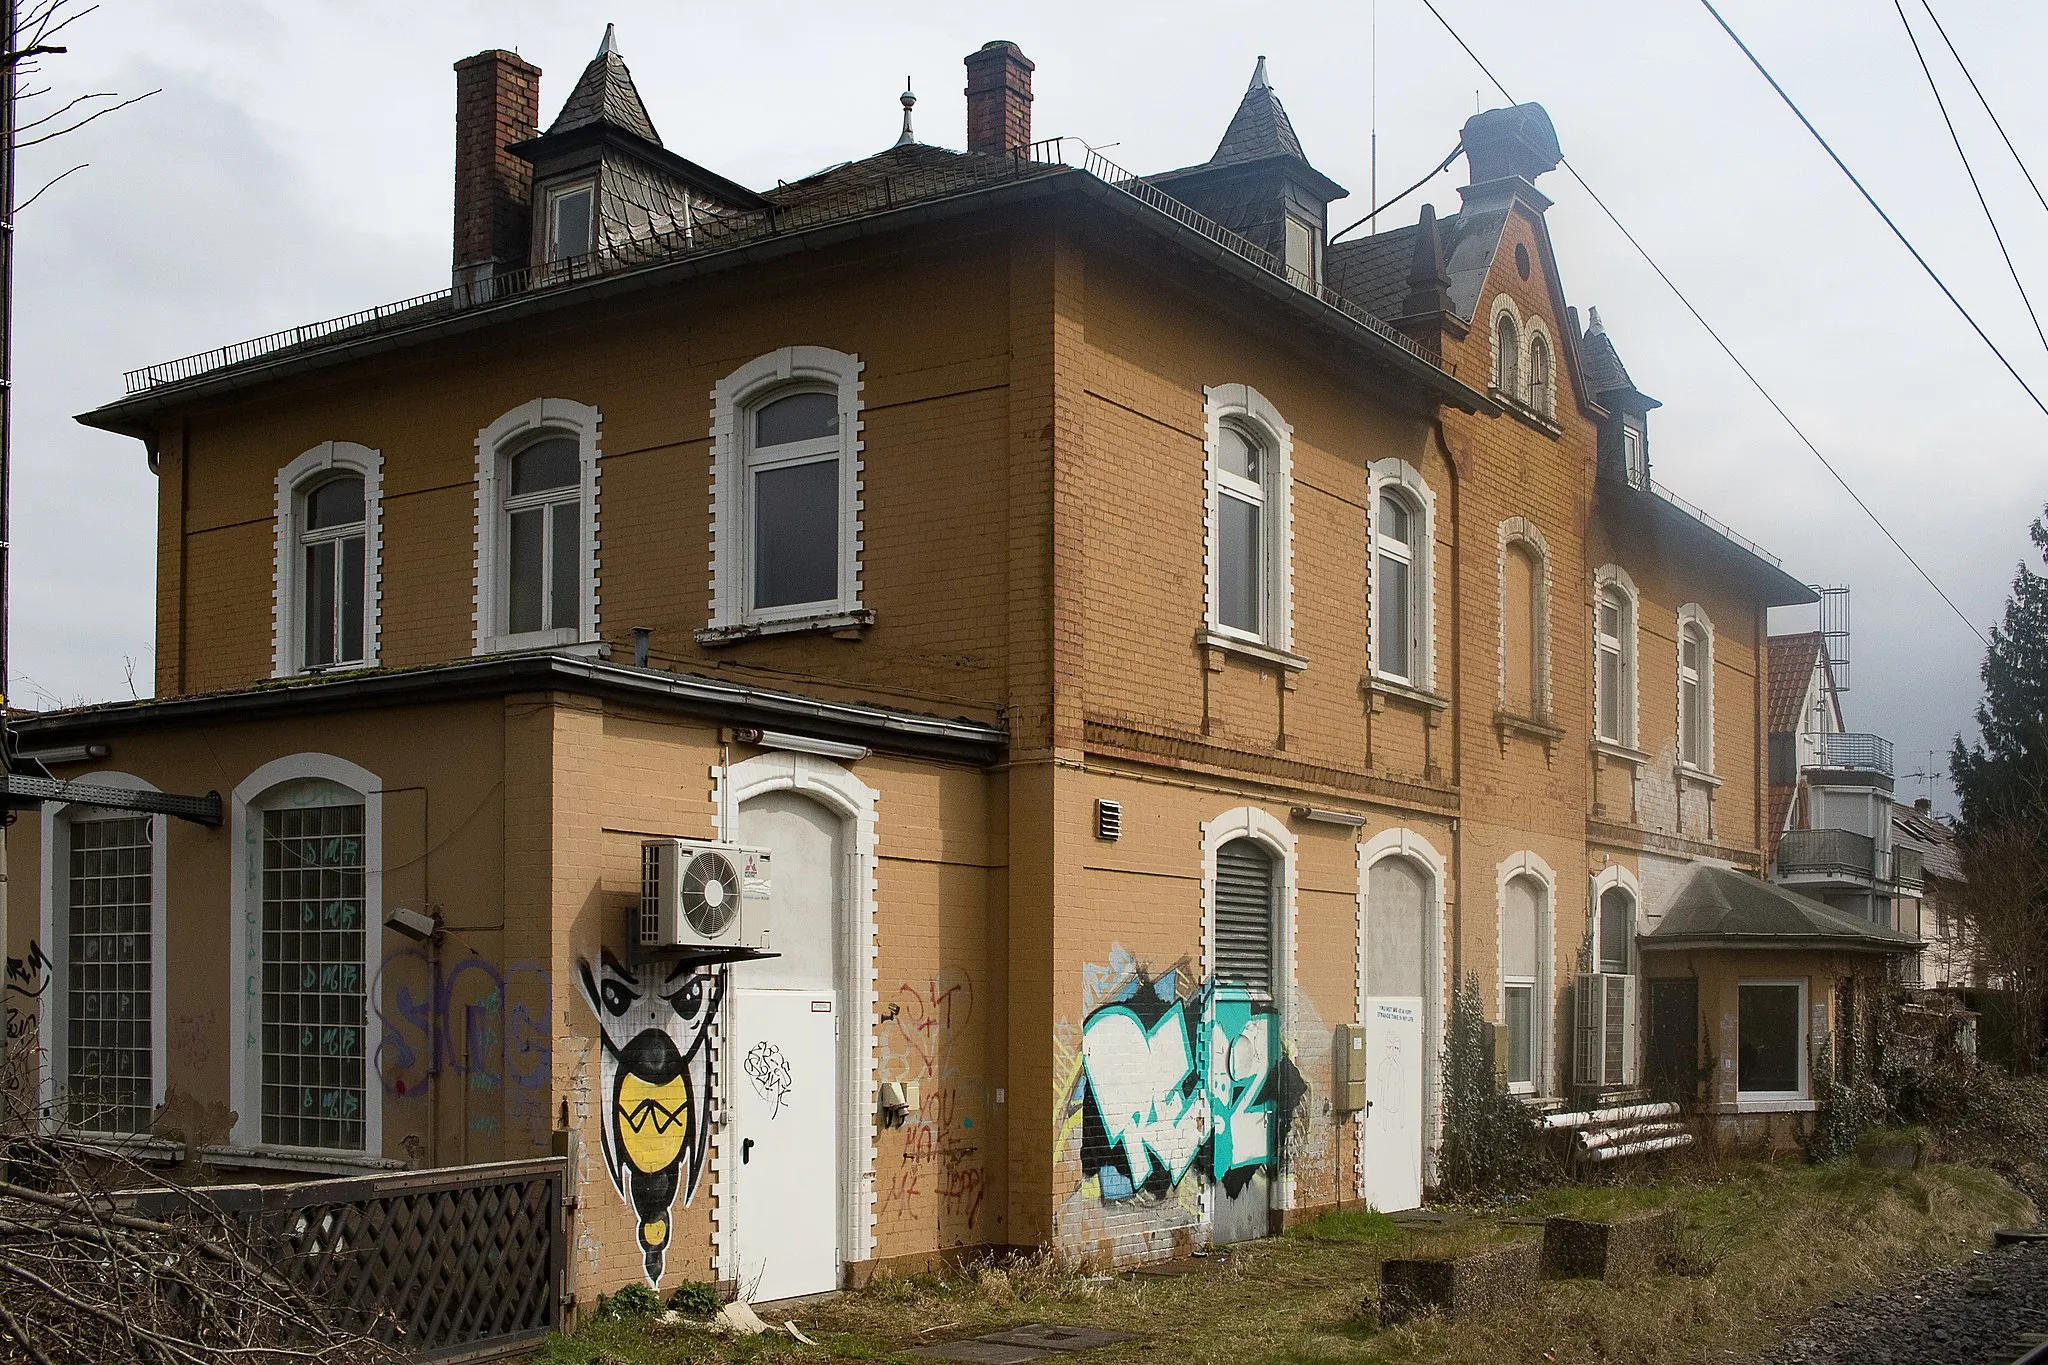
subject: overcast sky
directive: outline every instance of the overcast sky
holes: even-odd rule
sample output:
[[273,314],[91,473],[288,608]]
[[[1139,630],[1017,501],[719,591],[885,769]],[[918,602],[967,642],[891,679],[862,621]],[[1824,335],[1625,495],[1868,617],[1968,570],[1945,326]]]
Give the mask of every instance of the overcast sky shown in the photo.
[[[104,0],[46,69],[59,91],[163,92],[23,159],[23,196],[68,165],[90,163],[20,215],[12,700],[36,707],[150,692],[155,486],[138,443],[77,427],[71,415],[120,395],[123,370],[445,286],[448,270],[454,60],[487,47],[511,47],[542,67],[545,123],[613,20],[639,87],[669,148],[756,187],[877,151],[895,139],[903,77],[914,80],[922,141],[963,143],[962,56],[991,37],[1015,40],[1036,63],[1034,132],[1082,137],[1141,173],[1206,159],[1261,53],[1311,160],[1354,192],[1331,211],[1339,223],[1366,212],[1375,105],[1382,193],[1407,185],[1444,155],[1474,108],[1505,103],[1417,0],[1377,0],[1376,99],[1373,0],[1336,4],[766,4],[738,7],[621,0],[606,7],[533,0],[176,0]],[[1515,98],[1547,107],[1566,154],[1980,629],[1998,617],[2031,520],[2048,500],[2047,422],[1692,0],[1437,0]],[[1851,503],[1562,170],[1543,179],[1568,300],[1598,306],[1636,381],[1666,405],[1651,419],[1658,479],[1779,555],[1796,576],[1854,587],[1852,727],[1890,735],[1906,775],[1968,727],[1983,647]],[[1890,4],[1726,0],[1728,16],[2037,388],[2048,396],[2048,358],[2011,285]],[[2038,177],[2048,172],[2048,93],[2035,64],[2048,42],[2048,5],[1935,0],[1940,16]],[[1945,54],[1935,66],[2025,280],[2048,311],[2048,222]],[[1463,161],[1388,217],[1408,223],[1424,199],[1453,212]],[[1901,800],[1928,789],[1902,776]]]

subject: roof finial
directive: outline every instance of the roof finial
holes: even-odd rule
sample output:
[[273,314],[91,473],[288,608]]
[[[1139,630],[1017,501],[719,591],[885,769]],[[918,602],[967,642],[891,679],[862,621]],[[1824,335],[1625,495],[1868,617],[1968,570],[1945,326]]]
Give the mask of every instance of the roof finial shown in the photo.
[[1587,336],[1604,335],[1604,328],[1596,306],[1588,309],[1589,323],[1587,330]]
[[894,146],[900,147],[916,145],[916,140],[912,127],[912,111],[917,99],[911,87],[911,78],[907,76],[905,90],[900,97],[903,113],[903,120],[901,132]]
[[1258,55],[1254,73],[1247,90],[1271,89],[1266,70],[1266,59],[1265,55]]
[[615,35],[615,26],[608,21],[600,47],[596,54],[596,59],[602,59],[611,56],[624,58],[617,45]]

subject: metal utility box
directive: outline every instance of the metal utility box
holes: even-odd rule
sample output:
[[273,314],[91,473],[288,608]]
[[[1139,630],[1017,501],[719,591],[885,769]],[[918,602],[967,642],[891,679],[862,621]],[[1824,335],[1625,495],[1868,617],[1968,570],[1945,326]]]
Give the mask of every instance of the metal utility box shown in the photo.
[[1342,1113],[1358,1112],[1367,1108],[1366,1080],[1366,1031],[1363,1024],[1341,1024],[1336,1027],[1333,1045],[1334,1072],[1332,1093],[1335,1112]]

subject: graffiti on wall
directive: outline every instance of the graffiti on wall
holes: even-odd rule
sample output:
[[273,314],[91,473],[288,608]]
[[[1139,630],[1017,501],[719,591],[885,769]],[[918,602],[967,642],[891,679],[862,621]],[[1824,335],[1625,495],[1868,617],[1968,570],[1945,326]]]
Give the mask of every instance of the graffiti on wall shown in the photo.
[[[505,968],[472,953],[452,965],[440,964],[422,947],[410,946],[387,953],[369,995],[383,1028],[374,1063],[386,1092],[398,1100],[423,1099],[438,1079],[447,1078],[470,1091],[502,1094],[505,1123],[516,1129],[545,1130],[553,1069],[552,1042],[545,1009],[552,996],[552,974],[537,962],[516,962]],[[498,1120],[481,1112],[468,1120],[473,1131],[495,1130]]]
[[39,1001],[49,986],[54,965],[36,940],[31,939],[24,958],[7,957],[5,961],[5,1042],[11,1045],[30,1039],[35,1031]]
[[880,1081],[918,1084],[917,1110],[902,1128],[902,1153],[894,1170],[883,1169],[878,1182],[877,1218],[917,1218],[931,1208],[942,1223],[951,1222],[973,1229],[989,1189],[976,1125],[987,1113],[986,1087],[962,1066],[954,1045],[973,1019],[974,989],[971,975],[949,966],[922,980],[902,982],[882,1000],[879,1031]]
[[691,1202],[706,1164],[710,1130],[708,1111],[713,1063],[710,1035],[725,988],[724,975],[685,964],[649,963],[634,971],[606,951],[597,966],[579,959],[581,990],[601,1029],[600,1074],[603,1114],[600,1127],[605,1164],[615,1188],[633,1209],[648,1283],[659,1286],[673,1229],[672,1211],[679,1192],[685,1207]]

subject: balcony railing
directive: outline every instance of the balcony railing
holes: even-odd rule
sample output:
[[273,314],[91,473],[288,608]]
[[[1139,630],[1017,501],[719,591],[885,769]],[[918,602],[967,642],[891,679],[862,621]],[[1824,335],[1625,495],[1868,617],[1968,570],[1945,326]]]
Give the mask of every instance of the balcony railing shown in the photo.
[[1851,733],[1831,733],[1821,736],[1822,766],[1826,768],[1873,772],[1888,777],[1893,775],[1893,745],[1889,740],[1873,734]]
[[1000,157],[964,158],[958,162],[914,167],[807,198],[750,210],[718,213],[700,210],[689,223],[674,230],[610,241],[589,255],[514,271],[131,371],[124,378],[131,395],[258,359],[313,347],[330,340],[356,338],[398,330],[460,310],[498,303],[525,295],[855,218],[1005,182],[1077,168],[1317,299],[1384,340],[1441,370],[1441,358],[1321,282],[1289,267],[1284,260],[1105,158],[1078,138],[1049,138]]
[[1780,875],[1844,877],[1865,883],[1877,880],[1876,842],[1870,837],[1852,831],[1822,828],[1790,831],[1783,835],[1778,849],[1777,864]]
[[1920,850],[1908,847],[1898,847],[1893,850],[1893,881],[1899,888],[1918,891],[1925,885],[1924,860]]

